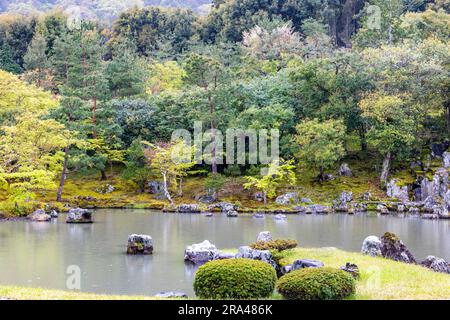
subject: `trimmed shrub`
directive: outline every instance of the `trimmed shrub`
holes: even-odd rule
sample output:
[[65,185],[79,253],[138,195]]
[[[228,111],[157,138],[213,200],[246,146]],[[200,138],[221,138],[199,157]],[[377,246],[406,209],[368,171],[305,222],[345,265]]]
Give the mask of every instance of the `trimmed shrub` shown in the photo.
[[204,299],[248,299],[267,298],[273,293],[277,278],[275,270],[268,264],[261,261],[240,258],[236,259],[213,260],[199,267],[194,280],[194,290],[197,297]]
[[252,244],[249,246],[253,249],[260,250],[274,250],[281,251],[294,248],[297,247],[298,243],[296,240],[286,239],[275,239],[277,240],[263,241],[259,241]]
[[321,268],[306,268],[293,271],[281,277],[277,283],[277,290],[285,299],[302,300],[340,300],[349,296],[355,292],[355,281],[352,276],[345,271],[333,268],[323,267]]

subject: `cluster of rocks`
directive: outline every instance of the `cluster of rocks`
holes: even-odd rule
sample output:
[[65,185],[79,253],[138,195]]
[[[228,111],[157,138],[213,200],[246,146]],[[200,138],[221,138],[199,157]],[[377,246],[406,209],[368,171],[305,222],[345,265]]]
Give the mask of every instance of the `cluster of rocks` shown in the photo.
[[223,213],[230,217],[236,217],[238,216],[237,209],[238,209],[236,205],[226,202],[220,202],[209,206],[208,209],[209,211],[213,211],[217,209],[218,209]]
[[115,188],[113,185],[109,184],[104,184],[96,189],[95,191],[100,194],[109,194],[113,192],[114,192]]
[[92,211],[88,209],[76,208],[74,208],[69,210],[67,214],[66,221],[68,223],[94,223]]
[[[392,233],[386,232],[381,238],[381,239],[376,236],[369,236],[364,239],[362,246],[361,253],[375,257],[378,256],[397,261],[412,264],[418,264],[415,258],[399,237]],[[450,267],[448,262],[443,259],[432,256],[428,256],[425,260],[420,263],[420,265],[431,269],[437,272],[450,273]]]

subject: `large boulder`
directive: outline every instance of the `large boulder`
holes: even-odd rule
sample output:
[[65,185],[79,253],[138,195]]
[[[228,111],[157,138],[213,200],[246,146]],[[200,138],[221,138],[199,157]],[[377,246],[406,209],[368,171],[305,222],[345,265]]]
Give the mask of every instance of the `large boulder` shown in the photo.
[[217,253],[219,252],[214,244],[210,243],[208,240],[204,240],[203,242],[191,245],[186,247],[184,255],[184,260],[189,261],[195,264],[201,264],[213,260]]
[[239,247],[238,252],[235,257],[238,258],[243,258],[263,261],[269,264],[276,269],[277,265],[273,258],[272,253],[268,250],[260,250],[252,249],[251,247],[247,246],[243,246]]
[[227,217],[238,217],[238,212],[234,210],[231,210],[226,213]]
[[178,212],[181,213],[199,213],[201,212],[200,208],[198,204],[180,204],[177,209]]
[[444,259],[429,255],[425,260],[420,263],[423,266],[431,269],[437,272],[446,273],[450,273],[450,268],[449,263],[444,260]]
[[448,177],[448,173],[446,169],[444,168],[438,168],[433,176],[433,195],[436,196],[444,197],[444,196],[448,189],[448,181],[449,183]]
[[339,198],[333,201],[333,209],[338,212],[345,212],[349,211],[350,207],[350,203],[353,199],[353,193],[351,192],[345,192],[345,191],[340,194]]
[[208,210],[220,209],[222,213],[227,213],[231,211],[235,211],[238,209],[237,206],[231,203],[225,202],[219,202],[208,207]]
[[398,199],[400,201],[405,202],[409,201],[408,188],[409,187],[405,186],[401,187],[397,185],[397,181],[396,179],[392,179],[391,181],[387,183],[386,188],[387,186],[387,196],[389,197]]
[[340,176],[345,176],[350,177],[352,176],[352,172],[347,163],[342,163],[340,167],[338,172]]
[[39,209],[28,215],[28,217],[27,218],[32,221],[39,222],[46,222],[51,220],[51,216],[41,209]]
[[383,257],[397,261],[408,263],[416,263],[415,259],[408,249],[398,237],[394,234],[390,232],[386,232],[381,239],[381,253]]
[[265,242],[273,240],[272,235],[269,231],[263,231],[259,233],[256,240],[258,242]]
[[443,164],[444,168],[450,168],[450,152],[444,152],[443,155]]
[[144,255],[153,253],[153,242],[152,237],[148,235],[143,235],[133,234],[128,236],[127,254],[142,254]]
[[381,250],[381,240],[376,236],[369,236],[364,239],[361,250],[361,253],[365,255],[373,256],[373,257],[382,255]]
[[299,201],[297,192],[288,192],[290,193],[286,193],[277,197],[275,201],[277,204],[284,205],[289,205],[298,203]]
[[79,208],[73,208],[75,209],[70,209],[67,214],[66,221],[68,223],[93,223],[93,215],[91,210]]
[[305,213],[310,214],[328,214],[333,212],[333,210],[331,206],[322,205],[318,204],[314,204],[312,205],[308,205],[306,210]]

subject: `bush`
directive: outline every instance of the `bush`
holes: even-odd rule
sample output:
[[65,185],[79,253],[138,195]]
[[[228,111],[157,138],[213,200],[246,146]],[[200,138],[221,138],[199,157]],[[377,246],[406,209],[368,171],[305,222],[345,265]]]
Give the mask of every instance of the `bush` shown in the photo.
[[215,260],[207,263],[199,268],[196,274],[194,282],[194,289],[195,293],[199,298],[206,299],[247,299],[266,298],[270,296],[273,292],[277,278],[275,270],[268,264],[261,261],[240,258],[236,259]]
[[277,283],[277,290],[285,299],[304,300],[339,300],[347,297],[355,292],[355,281],[351,275],[342,270],[331,268],[323,267],[321,268],[306,268],[293,271],[281,277]]
[[262,250],[274,250],[281,251],[294,248],[297,247],[298,243],[296,240],[286,239],[275,239],[277,240],[263,241],[259,241],[250,245],[251,249]]

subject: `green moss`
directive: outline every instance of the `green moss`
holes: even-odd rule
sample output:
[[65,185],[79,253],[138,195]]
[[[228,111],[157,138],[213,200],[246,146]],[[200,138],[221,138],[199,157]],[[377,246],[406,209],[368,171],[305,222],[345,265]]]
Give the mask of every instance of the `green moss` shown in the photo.
[[294,248],[298,246],[298,242],[296,240],[286,239],[275,239],[277,240],[264,241],[260,241],[250,244],[250,247],[254,249],[261,250],[274,250],[281,251]]

